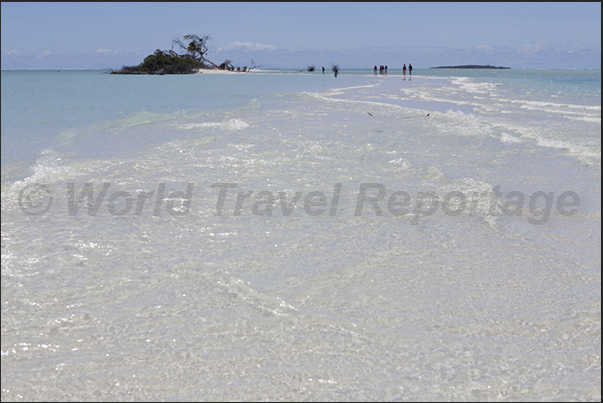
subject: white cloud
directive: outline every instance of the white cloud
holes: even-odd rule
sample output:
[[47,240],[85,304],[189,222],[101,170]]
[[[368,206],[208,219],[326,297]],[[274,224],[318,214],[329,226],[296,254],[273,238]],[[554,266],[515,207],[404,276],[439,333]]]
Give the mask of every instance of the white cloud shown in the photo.
[[104,54],[113,52],[109,49],[104,49],[100,48],[95,52],[99,53],[103,53]]
[[549,51],[551,49],[550,45],[544,42],[535,42],[530,44],[526,44],[521,48],[521,52],[526,53],[537,53]]
[[272,50],[276,50],[278,47],[271,45],[266,45],[258,43],[254,44],[249,42],[244,42],[236,41],[225,47],[221,47],[217,49],[217,51],[234,50],[246,50],[251,51]]
[[38,55],[38,58],[43,58],[48,56],[52,54],[52,52],[48,51],[44,51],[42,54]]
[[6,51],[6,53],[7,56],[13,56],[13,55],[17,56],[22,54],[19,51],[15,50],[10,50]]

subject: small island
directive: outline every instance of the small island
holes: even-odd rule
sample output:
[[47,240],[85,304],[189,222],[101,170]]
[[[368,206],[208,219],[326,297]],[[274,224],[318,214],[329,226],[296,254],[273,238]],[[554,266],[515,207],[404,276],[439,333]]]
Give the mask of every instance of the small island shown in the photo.
[[[226,60],[219,65],[212,62],[205,57],[208,50],[207,42],[209,41],[209,36],[200,36],[196,34],[188,34],[182,38],[177,38],[172,41],[172,49],[168,50],[162,50],[158,49],[152,54],[146,57],[143,62],[136,66],[124,66],[118,70],[111,69],[110,74],[140,74],[153,75],[176,74],[195,74],[207,70],[217,70],[247,72],[254,68],[261,67],[255,65],[252,59],[250,67],[244,66],[243,68],[233,65],[231,60]],[[174,45],[184,54],[180,54],[174,50]]]
[[510,69],[510,67],[501,67],[486,65],[460,65],[456,66],[447,66],[431,67],[431,69]]

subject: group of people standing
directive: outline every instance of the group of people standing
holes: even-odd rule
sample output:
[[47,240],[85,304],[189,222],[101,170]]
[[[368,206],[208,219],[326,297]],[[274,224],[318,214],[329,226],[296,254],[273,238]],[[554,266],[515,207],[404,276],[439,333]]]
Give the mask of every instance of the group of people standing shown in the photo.
[[[388,69],[387,65],[383,66],[384,65],[380,65],[379,70],[379,74],[387,74]],[[374,69],[374,74],[377,75],[377,67],[375,64]]]
[[[379,70],[375,64],[374,69],[374,75],[377,75],[377,71],[380,74],[387,74],[388,70],[388,69],[387,65],[380,65]],[[407,69],[407,68],[406,64],[404,64],[402,69],[403,75],[406,75]],[[408,64],[408,69],[409,75],[412,75],[412,64]]]

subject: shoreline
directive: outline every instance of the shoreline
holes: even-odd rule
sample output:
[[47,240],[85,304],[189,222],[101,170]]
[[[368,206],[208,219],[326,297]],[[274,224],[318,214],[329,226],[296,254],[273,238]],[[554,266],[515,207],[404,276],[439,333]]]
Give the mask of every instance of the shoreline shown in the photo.
[[197,69],[195,73],[192,74],[234,74],[249,73],[262,72],[266,72],[266,70],[258,69],[253,69],[245,71],[233,71],[229,70],[211,69]]

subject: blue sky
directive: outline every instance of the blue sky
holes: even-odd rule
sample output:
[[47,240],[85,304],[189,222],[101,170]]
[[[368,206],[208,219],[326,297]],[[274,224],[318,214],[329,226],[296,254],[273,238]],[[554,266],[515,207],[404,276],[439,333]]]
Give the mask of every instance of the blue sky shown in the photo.
[[493,64],[521,68],[601,68],[601,3],[335,3],[313,2],[309,3],[1,3],[1,44],[2,68],[118,68],[125,64],[137,64],[157,48],[169,49],[174,38],[193,33],[211,36],[209,58],[217,63],[229,58],[242,66],[252,59],[265,67],[302,68],[309,64],[326,65],[335,62],[343,67],[358,68],[388,63],[392,66],[410,62],[419,67],[448,64]]

